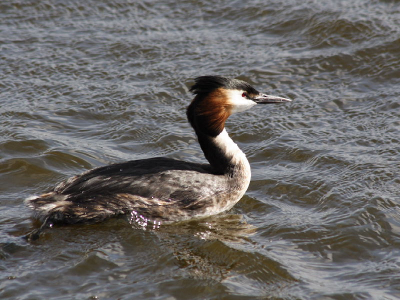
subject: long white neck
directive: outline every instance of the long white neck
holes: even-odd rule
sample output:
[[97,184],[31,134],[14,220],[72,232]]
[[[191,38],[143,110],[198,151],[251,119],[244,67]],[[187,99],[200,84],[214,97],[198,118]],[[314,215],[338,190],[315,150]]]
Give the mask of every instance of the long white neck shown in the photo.
[[190,123],[197,134],[198,140],[206,158],[217,174],[227,174],[232,177],[238,172],[246,173],[244,174],[250,178],[250,167],[245,155],[231,139],[225,129],[225,122],[232,113],[243,111],[255,105],[255,102],[247,99],[243,95],[244,91],[218,88],[207,94],[198,93],[187,109],[187,116]]
[[247,161],[247,159],[245,155],[238,146],[230,137],[227,132],[225,128],[224,128],[222,132],[214,138],[214,142],[216,146],[220,149],[221,149],[221,153],[223,153],[225,157],[229,160],[231,164],[235,165],[239,164],[244,161],[248,162]]
[[199,142],[205,156],[217,174],[226,174],[231,177],[240,176],[244,176],[250,178],[251,174],[249,163],[245,155],[229,136],[226,130],[224,129],[215,137],[211,137],[196,131],[198,136]]

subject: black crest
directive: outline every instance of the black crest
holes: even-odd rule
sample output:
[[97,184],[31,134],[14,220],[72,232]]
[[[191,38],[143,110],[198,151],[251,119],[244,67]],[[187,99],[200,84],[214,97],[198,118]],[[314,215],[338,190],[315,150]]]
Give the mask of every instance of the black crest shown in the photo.
[[247,83],[241,80],[236,79],[232,79],[220,76],[203,76],[195,78],[195,84],[189,90],[194,94],[206,94],[211,92],[216,89],[220,88],[231,89],[236,89],[245,91],[251,94],[258,94],[259,92]]

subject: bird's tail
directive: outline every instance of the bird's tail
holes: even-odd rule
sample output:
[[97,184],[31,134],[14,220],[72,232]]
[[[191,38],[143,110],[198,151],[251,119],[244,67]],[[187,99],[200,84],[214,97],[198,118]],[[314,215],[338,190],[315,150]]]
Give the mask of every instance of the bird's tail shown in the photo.
[[25,199],[25,204],[31,208],[32,208],[34,212],[33,217],[38,220],[42,222],[42,225],[38,228],[27,234],[25,237],[28,241],[33,241],[38,239],[43,230],[51,227],[61,218],[61,214],[70,203],[71,202],[66,201],[66,196],[58,194],[54,192],[48,192],[50,193],[43,194],[39,196],[33,196]]

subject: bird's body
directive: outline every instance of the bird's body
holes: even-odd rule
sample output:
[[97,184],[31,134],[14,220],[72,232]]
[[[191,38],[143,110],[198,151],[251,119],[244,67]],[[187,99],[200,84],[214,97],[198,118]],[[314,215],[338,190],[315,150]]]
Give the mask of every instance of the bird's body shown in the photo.
[[248,187],[251,175],[250,166],[244,154],[228,135],[224,127],[226,119],[233,113],[243,111],[258,103],[274,103],[290,101],[288,99],[262,94],[243,81],[216,76],[205,76],[197,78],[191,90],[196,96],[188,108],[187,113],[188,119],[196,133],[201,147],[209,164],[200,164],[159,157],[110,165],[90,170],[80,175],[72,177],[56,186],[53,190],[40,196],[27,198],[27,204],[34,209],[36,218],[43,222],[42,229],[53,224],[68,224],[98,222],[122,214],[130,214],[154,222],[173,222],[213,215],[228,210],[241,199]]

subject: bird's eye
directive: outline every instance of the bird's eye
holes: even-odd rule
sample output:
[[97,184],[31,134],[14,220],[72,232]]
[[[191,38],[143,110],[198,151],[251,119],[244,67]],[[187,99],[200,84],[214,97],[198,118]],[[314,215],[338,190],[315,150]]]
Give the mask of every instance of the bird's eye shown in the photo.
[[247,97],[247,93],[245,92],[243,92],[242,95],[242,97],[246,98]]

